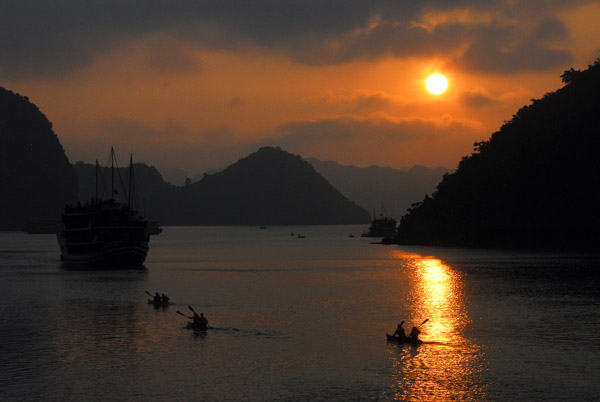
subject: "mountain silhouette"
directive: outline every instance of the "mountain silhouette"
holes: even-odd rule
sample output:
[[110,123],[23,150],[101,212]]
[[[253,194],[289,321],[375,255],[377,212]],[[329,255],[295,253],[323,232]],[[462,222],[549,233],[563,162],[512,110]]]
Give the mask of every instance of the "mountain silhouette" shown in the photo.
[[185,170],[176,168],[157,168],[163,178],[165,182],[179,186],[185,185],[186,180],[192,180],[189,175]]
[[75,201],[77,194],[77,181],[74,169],[70,164],[51,124],[43,113],[25,97],[0,87],[0,186],[3,190],[0,199],[0,230],[22,230],[30,223],[58,219],[65,203]]
[[[205,174],[200,181],[180,187],[166,183],[155,168],[140,164],[134,165],[138,208],[142,213],[151,215],[165,225],[298,225],[366,223],[370,221],[369,213],[346,198],[313,169],[310,164],[297,155],[293,155],[278,148],[264,147],[216,174]],[[81,183],[81,199],[91,199],[95,193],[95,166],[78,162],[75,166]],[[109,187],[108,174],[102,187]],[[128,178],[126,172],[121,172],[120,177]],[[128,182],[122,187],[127,188]]]
[[417,244],[484,247],[513,247],[543,249],[599,249],[600,231],[598,154],[600,150],[600,59],[583,71],[569,70],[562,75],[565,86],[522,108],[487,141],[475,143],[474,153],[462,159],[455,173],[445,175],[434,194],[413,207],[401,220],[397,237],[401,244]]
[[410,208],[412,204],[421,200],[427,194],[431,194],[444,175],[451,171],[443,167],[432,168],[416,165],[406,171],[387,167],[371,166],[364,168],[353,166],[345,166],[333,161],[321,161],[315,158],[307,158],[306,160],[337,189],[345,196],[368,211],[380,210],[383,202],[388,216],[398,219]]

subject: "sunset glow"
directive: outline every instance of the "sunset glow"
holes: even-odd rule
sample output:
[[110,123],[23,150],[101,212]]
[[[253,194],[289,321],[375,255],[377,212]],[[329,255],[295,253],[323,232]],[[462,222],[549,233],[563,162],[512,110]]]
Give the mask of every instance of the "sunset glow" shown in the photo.
[[426,82],[426,86],[429,92],[435,95],[439,95],[445,92],[448,86],[447,78],[440,74],[434,74],[429,76]]
[[140,13],[136,2],[121,1],[118,14],[107,4],[90,14],[85,7],[51,6],[34,0],[31,13],[11,9],[0,15],[0,86],[28,97],[48,117],[70,161],[92,162],[113,146],[123,154],[133,153],[137,160],[154,166],[184,169],[192,176],[225,167],[264,146],[278,146],[290,153],[362,167],[377,165],[401,169],[415,165],[455,167],[462,157],[471,153],[473,142],[485,140],[521,107],[562,85],[560,75],[569,68],[581,69],[598,58],[597,21],[600,16],[600,5],[575,0],[558,6],[494,1],[482,5],[440,6],[434,2],[359,2],[341,15],[336,2],[324,2],[317,13],[305,2],[252,2],[238,8],[219,1],[206,8],[192,2],[166,8],[148,6]]

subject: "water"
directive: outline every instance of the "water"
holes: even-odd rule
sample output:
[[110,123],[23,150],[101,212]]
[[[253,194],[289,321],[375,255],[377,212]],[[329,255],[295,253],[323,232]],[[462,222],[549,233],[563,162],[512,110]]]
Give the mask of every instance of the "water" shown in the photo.
[[[318,227],[167,227],[160,236],[152,237],[145,269],[112,271],[74,271],[60,267],[58,246],[53,236],[0,232],[0,290],[3,297],[0,331],[0,398],[4,401],[38,400],[43,401],[334,401],[447,400],[486,401],[595,400],[600,393],[597,377],[600,367],[600,258],[594,256],[371,245],[369,239],[353,237],[365,228],[351,225]],[[418,347],[388,344],[384,338],[404,319],[407,330],[428,318],[420,334],[425,343]],[[213,329],[201,334],[184,328],[187,320],[176,312],[192,315],[188,307],[206,314]],[[160,309],[147,304],[146,292],[167,292],[174,304]]]

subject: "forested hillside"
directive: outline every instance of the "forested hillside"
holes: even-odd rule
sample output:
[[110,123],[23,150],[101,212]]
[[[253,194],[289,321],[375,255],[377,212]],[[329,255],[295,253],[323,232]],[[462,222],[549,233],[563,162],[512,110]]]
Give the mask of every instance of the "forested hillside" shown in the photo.
[[522,108],[488,140],[476,143],[473,154],[462,159],[455,174],[446,174],[434,194],[416,205],[400,220],[399,237],[400,244],[418,244],[490,247],[516,247],[550,249],[599,249],[600,232],[599,193],[600,178],[598,165],[600,146],[600,59],[583,71],[569,70],[562,75],[565,86]]
[[43,113],[25,97],[0,87],[0,187],[2,192],[0,198],[0,230],[20,230],[25,228],[28,223],[35,223],[45,220],[57,220],[66,202],[71,202],[77,198],[77,181],[74,169],[70,164],[51,124]]

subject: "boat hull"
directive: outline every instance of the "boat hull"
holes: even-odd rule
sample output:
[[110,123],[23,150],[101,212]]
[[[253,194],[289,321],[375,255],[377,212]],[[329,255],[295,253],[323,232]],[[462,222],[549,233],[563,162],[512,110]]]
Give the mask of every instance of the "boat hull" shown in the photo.
[[192,329],[200,331],[206,331],[209,327],[205,325],[200,325],[189,322],[186,326],[186,329]]
[[141,266],[145,261],[148,251],[148,241],[113,242],[89,244],[84,248],[77,244],[68,244],[60,233],[57,237],[61,250],[61,260],[70,266],[79,267],[89,266],[94,267],[116,267],[114,268]]
[[424,342],[420,340],[414,341],[408,337],[399,338],[401,337],[399,337],[386,334],[387,341],[392,343],[403,344],[409,344],[414,346],[418,346]]
[[155,302],[154,300],[150,299],[148,299],[148,304],[151,304],[155,306],[156,307],[168,307],[170,304],[170,302]]

